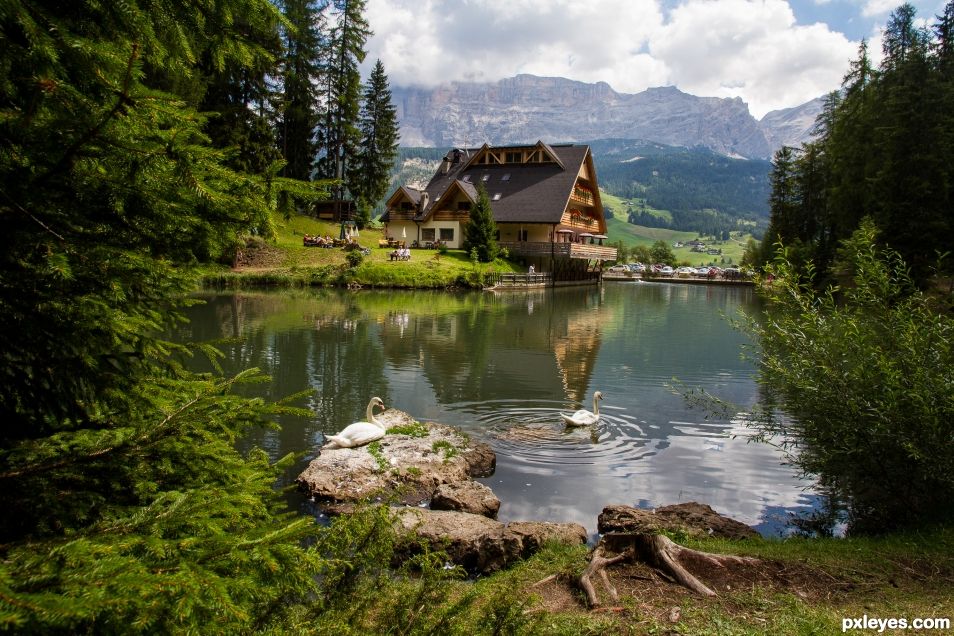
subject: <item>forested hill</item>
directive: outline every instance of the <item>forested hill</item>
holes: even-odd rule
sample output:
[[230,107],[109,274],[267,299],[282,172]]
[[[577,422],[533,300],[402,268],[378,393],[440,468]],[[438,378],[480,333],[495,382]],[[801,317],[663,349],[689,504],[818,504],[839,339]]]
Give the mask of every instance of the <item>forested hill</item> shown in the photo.
[[[642,225],[664,225],[673,229],[697,231],[717,217],[730,230],[737,220],[757,221],[764,226],[768,219],[769,175],[771,162],[730,158],[700,147],[696,148],[675,147],[642,140],[607,139],[587,142],[592,149],[600,185],[603,190],[627,200],[638,201],[636,215],[640,208],[670,211],[673,220],[661,216],[639,220]],[[401,147],[396,161],[392,185],[425,184],[433,174],[448,149]],[[617,217],[627,220],[628,210],[612,210]]]
[[750,160],[730,158],[700,147],[694,148],[674,147],[646,141],[610,139],[588,142],[593,153],[600,185],[606,191],[626,199],[642,199],[650,207],[677,213],[716,211],[736,218],[755,219],[768,219],[769,174],[772,163],[762,160]]

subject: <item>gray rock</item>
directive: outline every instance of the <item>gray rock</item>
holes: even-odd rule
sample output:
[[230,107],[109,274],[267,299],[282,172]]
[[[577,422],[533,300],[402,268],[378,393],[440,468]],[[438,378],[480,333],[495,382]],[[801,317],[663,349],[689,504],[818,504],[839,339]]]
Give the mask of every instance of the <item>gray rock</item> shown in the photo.
[[[471,477],[492,475],[495,465],[495,455],[490,447],[482,443],[473,441],[453,428],[438,424],[427,424],[428,434],[422,438],[399,434],[387,434],[378,443],[379,452],[373,455],[369,446],[354,448],[324,449],[297,478],[300,489],[319,499],[338,502],[356,501],[372,497],[393,498],[406,503],[414,503],[429,499],[441,484],[469,481]],[[413,418],[400,411],[389,409],[377,417],[388,429],[414,423]]]
[[547,541],[560,541],[573,544],[583,544],[586,538],[585,529],[577,524],[570,524],[527,522],[515,522],[507,525],[480,515],[454,511],[441,511],[407,508],[398,511],[396,517],[397,530],[404,535],[405,539],[398,550],[399,556],[409,556],[420,549],[419,542],[424,541],[433,549],[443,549],[452,562],[463,567],[469,572],[482,574],[494,572],[534,553]]
[[[410,146],[475,147],[487,142],[493,145],[547,141],[583,141],[612,138],[648,140],[669,145],[691,147],[703,145],[721,154],[751,158],[770,158],[775,149],[768,141],[767,135],[775,135],[769,118],[763,127],[750,113],[747,105],[739,98],[700,97],[684,93],[673,87],[658,87],[634,94],[618,93],[604,82],[587,83],[556,77],[544,77],[523,74],[493,82],[454,82],[432,88],[392,86],[393,99],[400,123],[402,142]],[[797,121],[787,118],[784,139],[798,137]]]
[[431,503],[431,510],[447,510],[467,512],[495,519],[498,513],[501,503],[490,488],[478,482],[467,481],[440,485],[434,493]]

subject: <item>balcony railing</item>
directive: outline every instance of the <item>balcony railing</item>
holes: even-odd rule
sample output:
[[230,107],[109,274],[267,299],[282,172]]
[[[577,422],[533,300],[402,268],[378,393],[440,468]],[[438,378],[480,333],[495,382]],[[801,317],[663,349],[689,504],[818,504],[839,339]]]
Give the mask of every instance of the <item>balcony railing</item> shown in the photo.
[[617,248],[608,246],[574,243],[528,242],[500,242],[499,245],[506,248],[510,253],[523,256],[553,256],[557,258],[589,259],[600,260],[617,260]]

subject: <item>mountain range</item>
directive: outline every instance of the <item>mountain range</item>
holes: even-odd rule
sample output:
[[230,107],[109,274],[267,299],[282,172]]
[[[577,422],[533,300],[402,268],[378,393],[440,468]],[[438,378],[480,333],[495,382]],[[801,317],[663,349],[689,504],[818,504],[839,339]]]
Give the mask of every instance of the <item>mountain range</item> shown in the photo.
[[770,112],[757,121],[740,98],[697,97],[673,87],[651,88],[636,94],[618,93],[604,82],[587,83],[556,77],[544,77],[522,74],[494,82],[454,82],[433,88],[393,86],[392,93],[400,125],[402,146],[473,147],[488,143],[495,145],[543,141],[552,143],[614,138],[647,140],[672,146],[693,147],[701,146],[728,157],[769,160],[781,145],[797,146],[808,140],[816,117],[822,106],[821,98],[793,108]]

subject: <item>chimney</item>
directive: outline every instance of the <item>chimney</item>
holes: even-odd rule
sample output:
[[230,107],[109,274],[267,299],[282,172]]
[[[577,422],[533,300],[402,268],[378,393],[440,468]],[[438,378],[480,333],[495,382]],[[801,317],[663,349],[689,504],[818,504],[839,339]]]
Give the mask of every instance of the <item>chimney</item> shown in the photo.
[[420,211],[421,213],[425,212],[427,207],[429,203],[429,195],[427,192],[423,192],[421,196],[420,203]]
[[461,154],[462,154],[460,149],[454,149],[453,154],[453,163],[455,164],[460,163],[461,159]]
[[440,167],[440,171],[442,175],[447,175],[449,170],[450,163],[447,157],[445,157],[442,162]]

